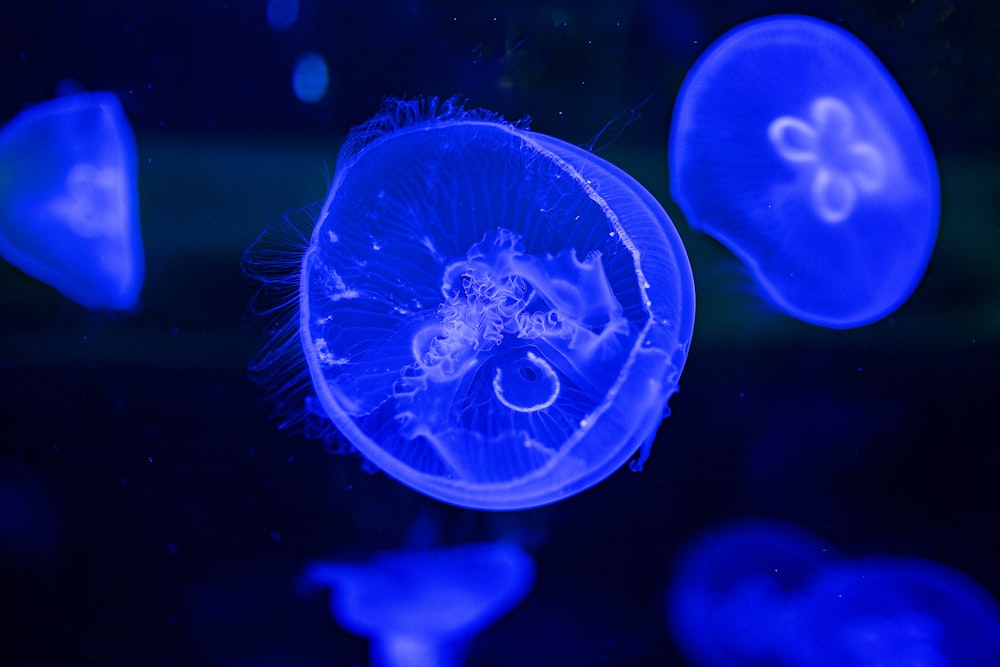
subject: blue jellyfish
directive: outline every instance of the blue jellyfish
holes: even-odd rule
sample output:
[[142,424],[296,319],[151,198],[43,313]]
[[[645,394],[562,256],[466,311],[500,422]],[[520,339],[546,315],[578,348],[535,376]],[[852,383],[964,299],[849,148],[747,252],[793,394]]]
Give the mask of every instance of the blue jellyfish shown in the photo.
[[31,469],[21,465],[5,461],[0,463],[0,561],[6,569],[13,565],[20,567],[38,567],[50,564],[58,555],[63,538],[61,527],[62,522],[55,503],[41,476]]
[[834,328],[860,327],[891,314],[911,295],[923,275],[934,247],[939,217],[939,181],[933,152],[920,122],[906,98],[879,60],[856,37],[826,22],[804,16],[776,16],[748,22],[725,34],[702,55],[683,82],[674,111],[669,144],[671,191],[692,226],[718,239],[745,263],[765,297],[783,312],[809,323]]
[[[481,509],[519,509],[557,501],[598,483],[641,450],[637,468],[646,457],[682,370],[692,334],[695,301],[692,277],[684,248],[665,211],[645,189],[621,170],[584,150],[481,111],[467,111],[454,101],[391,99],[376,117],[354,130],[342,148],[333,182],[297,271],[298,330],[283,343],[304,354],[317,400],[338,431],[378,468],[420,492],[452,504]],[[275,384],[289,387],[288,379],[280,376]]]
[[668,622],[675,641],[691,663],[707,667],[748,667],[784,664],[780,660],[788,640],[789,616],[797,593],[818,571],[836,558],[834,550],[817,537],[797,527],[774,520],[741,519],[713,528],[691,540],[682,551],[673,568],[667,595]]
[[841,562],[825,570],[803,593],[803,599],[793,620],[795,629],[790,635],[787,658],[781,663],[796,667],[867,667],[873,665],[905,665],[983,667],[1000,665],[1000,604],[968,576],[948,566],[916,558],[870,557]]
[[25,273],[57,289],[67,297],[89,309],[132,310],[136,305],[144,279],[144,259],[139,225],[136,146],[130,126],[117,98],[109,92],[76,94],[37,104],[23,111],[0,131],[0,255]]
[[372,665],[384,667],[404,667],[414,665],[433,665],[437,667],[457,667],[462,664],[474,637],[521,602],[534,585],[535,567],[533,560],[522,548],[509,543],[497,542],[433,549],[384,553],[367,563],[320,563],[307,568],[306,578],[309,583],[331,587],[330,610],[337,622],[350,631],[369,639]]

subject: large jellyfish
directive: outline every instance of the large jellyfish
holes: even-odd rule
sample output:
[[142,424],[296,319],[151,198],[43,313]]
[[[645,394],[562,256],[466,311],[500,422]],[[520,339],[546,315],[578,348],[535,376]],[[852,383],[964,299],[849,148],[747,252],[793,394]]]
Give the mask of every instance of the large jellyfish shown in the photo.
[[780,659],[789,640],[790,622],[797,594],[822,568],[836,559],[835,551],[816,536],[791,524],[765,519],[742,519],[728,522],[704,532],[689,542],[675,563],[667,596],[668,619],[674,639],[691,663],[707,667],[750,667],[785,664]]
[[844,561],[828,568],[806,589],[794,620],[796,630],[790,634],[786,664],[796,667],[868,667],[874,665],[900,665],[984,667],[1000,665],[1000,604],[977,583],[961,572],[945,565],[916,558],[870,557]]
[[286,345],[301,346],[319,404],[340,433],[380,469],[422,493],[452,504],[483,509],[519,509],[557,501],[598,483],[641,450],[636,468],[645,460],[685,363],[694,321],[694,289],[686,253],[665,211],[641,185],[616,167],[582,149],[481,111],[466,111],[458,103],[389,100],[380,114],[352,132],[341,152],[337,170],[297,273],[299,326]]
[[331,587],[330,609],[333,616],[343,627],[370,640],[373,667],[407,667],[414,666],[457,667],[462,664],[474,637],[526,598],[534,583],[535,565],[530,556],[517,545],[502,542],[385,553],[366,563],[318,563],[307,569],[306,578],[311,583]]
[[144,259],[139,225],[136,148],[132,130],[117,98],[112,93],[77,93],[28,107],[0,131],[0,255],[23,272],[51,286],[88,309],[132,310],[136,305],[144,279]]
[[897,84],[872,52],[851,34],[826,22],[803,16],[776,16],[749,22],[726,33],[700,57],[681,86],[672,120],[669,149],[671,191],[691,225],[715,237],[743,260],[766,298],[779,309],[806,322],[833,328],[859,327],[890,315],[910,296],[923,276],[934,246],[939,221],[939,182],[934,156],[921,123]]

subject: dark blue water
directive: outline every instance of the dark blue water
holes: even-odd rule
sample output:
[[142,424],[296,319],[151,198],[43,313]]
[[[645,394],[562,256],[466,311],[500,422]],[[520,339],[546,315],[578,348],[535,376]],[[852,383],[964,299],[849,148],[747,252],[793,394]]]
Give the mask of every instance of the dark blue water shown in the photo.
[[[818,11],[809,3],[590,2],[583,5],[504,2],[469,10],[464,2],[332,3],[301,1],[297,20],[287,31],[269,27],[266,2],[106,3],[93,10],[74,3],[0,2],[0,123],[67,88],[116,93],[136,133],[146,278],[137,314],[112,316],[86,310],[6,264],[0,266],[0,560],[5,623],[0,639],[2,664],[292,665],[367,664],[367,645],[329,619],[325,596],[296,586],[306,562],[416,546],[506,540],[522,544],[538,564],[534,592],[474,642],[467,665],[686,665],[670,629],[664,597],[674,561],[690,539],[720,521],[750,515],[787,521],[827,541],[847,557],[886,555],[925,558],[957,568],[995,597],[1000,595],[1000,507],[996,377],[1000,372],[1000,248],[997,213],[1000,12],[985,2],[935,4],[835,2]],[[623,468],[595,487],[547,507],[511,513],[481,512],[444,505],[362,466],[356,457],[328,454],[318,441],[279,429],[266,394],[246,371],[270,325],[246,314],[255,286],[240,272],[241,253],[266,227],[323,202],[342,136],[377,112],[385,95],[455,95],[513,120],[531,116],[531,130],[591,148],[646,187],[675,221],[690,258],[699,300],[694,336],[678,392],[641,474]],[[863,40],[896,79],[927,130],[941,173],[941,229],[927,272],[911,298],[889,318],[848,331],[823,330],[772,311],[753,294],[752,278],[720,244],[691,230],[668,193],[667,139],[674,98],[689,67],[712,40],[742,21],[778,11],[799,11],[835,22]],[[317,102],[314,77],[295,87],[296,62],[310,52],[326,63],[328,84]]]

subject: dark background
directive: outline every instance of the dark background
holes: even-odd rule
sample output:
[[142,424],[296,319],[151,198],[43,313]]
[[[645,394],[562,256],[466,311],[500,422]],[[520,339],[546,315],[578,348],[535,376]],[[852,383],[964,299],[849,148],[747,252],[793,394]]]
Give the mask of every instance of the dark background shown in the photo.
[[[1000,7],[991,2],[715,2],[632,0],[609,2],[419,2],[301,2],[297,25],[282,33],[267,26],[265,1],[0,2],[0,121],[70,85],[117,92],[136,131],[147,278],[139,314],[115,317],[86,311],[7,265],[0,266],[0,639],[0,663],[7,665],[367,665],[366,644],[329,621],[323,596],[300,592],[295,581],[307,561],[398,548],[423,539],[448,544],[504,538],[519,541],[535,556],[540,571],[533,595],[476,641],[469,665],[684,665],[667,630],[663,594],[678,547],[719,520],[751,514],[785,519],[813,531],[848,555],[889,554],[930,558],[962,569],[994,595],[1000,594],[1000,420],[1000,151]],[[301,436],[280,431],[246,369],[264,334],[246,313],[255,287],[240,274],[240,254],[264,228],[324,197],[342,136],[374,113],[388,95],[465,95],[470,103],[513,119],[532,116],[532,129],[578,144],[594,143],[599,154],[632,174],[662,202],[686,240],[698,290],[698,318],[688,364],[644,473],[618,472],[602,484],[555,505],[516,513],[484,513],[444,506]],[[744,20],[787,10],[836,21],[877,52],[922,117],[940,163],[943,213],[938,244],[924,281],[907,304],[887,320],[850,332],[814,328],[769,311],[753,296],[738,263],[713,240],[691,233],[668,195],[666,141],[672,103],[686,70],[713,39]],[[320,52],[331,66],[331,90],[317,105],[298,102],[291,88],[291,66],[306,51]]]

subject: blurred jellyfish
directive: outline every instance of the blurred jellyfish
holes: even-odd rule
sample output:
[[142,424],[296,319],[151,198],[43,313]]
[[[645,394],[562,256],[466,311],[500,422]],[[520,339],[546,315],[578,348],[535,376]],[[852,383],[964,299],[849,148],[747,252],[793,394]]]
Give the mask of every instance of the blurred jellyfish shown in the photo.
[[268,254],[248,251],[247,272],[275,285],[295,284],[298,314],[294,330],[280,330],[260,359],[281,392],[298,385],[282,374],[278,360],[304,355],[319,405],[341,434],[379,468],[420,492],[452,504],[483,509],[517,509],[555,502],[598,483],[641,449],[637,468],[646,459],[686,359],[694,321],[694,289],[686,253],[668,216],[649,193],[624,172],[584,150],[481,111],[467,111],[454,101],[389,99],[381,113],[354,131],[344,145],[330,191],[294,277],[267,277]]
[[293,67],[292,78],[293,89],[298,99],[303,102],[310,103],[319,102],[326,94],[330,83],[329,71],[326,60],[323,56],[315,53],[306,53],[299,57]]
[[803,321],[832,328],[860,327],[891,314],[908,298],[921,280],[934,246],[939,221],[939,181],[933,152],[918,117],[885,67],[856,37],[826,22],[804,16],[774,16],[740,25],[715,42],[696,63],[681,86],[673,116],[669,148],[671,191],[692,226],[716,238],[743,260],[766,298],[784,312]]
[[337,622],[350,631],[369,639],[373,667],[398,667],[415,666],[456,667],[462,664],[474,637],[522,601],[529,593],[534,583],[535,567],[532,558],[519,547],[509,543],[497,542],[426,550],[383,553],[368,563],[320,563],[307,568],[306,579],[311,583],[331,587],[330,610]]
[[794,620],[796,630],[790,634],[786,664],[796,667],[862,667],[897,665],[984,667],[1000,665],[1000,604],[978,584],[959,571],[938,563],[914,558],[871,557],[845,561],[829,567],[804,592]]
[[707,667],[759,667],[784,664],[778,659],[788,641],[790,613],[796,593],[821,568],[836,558],[834,552],[817,537],[797,527],[774,520],[744,519],[723,524],[695,537],[682,551],[673,568],[667,598],[668,621],[675,641],[692,664]]
[[10,572],[11,566],[34,568],[50,564],[58,555],[63,540],[62,521],[52,496],[41,476],[29,468],[9,462],[0,462],[0,565],[4,572]]
[[37,104],[23,111],[0,131],[0,255],[25,273],[53,287],[88,309],[133,310],[144,281],[144,260],[139,225],[136,148],[132,131],[116,96],[107,92],[76,94]]
[[693,664],[708,667],[870,667],[903,665],[983,667],[1000,664],[1000,605],[982,587],[957,570],[944,565],[915,558],[878,557],[838,560],[836,553],[817,538],[797,528],[773,521],[741,520],[712,529],[691,542],[676,563],[668,593],[669,622],[676,642]]
[[293,27],[298,19],[300,10],[298,0],[268,0],[266,9],[267,21],[271,28],[277,31],[286,31]]

